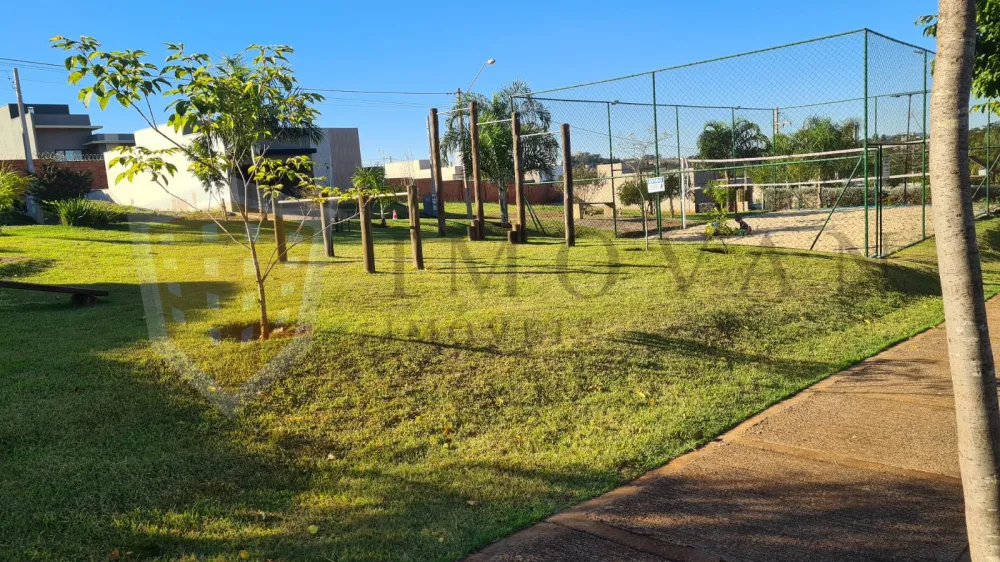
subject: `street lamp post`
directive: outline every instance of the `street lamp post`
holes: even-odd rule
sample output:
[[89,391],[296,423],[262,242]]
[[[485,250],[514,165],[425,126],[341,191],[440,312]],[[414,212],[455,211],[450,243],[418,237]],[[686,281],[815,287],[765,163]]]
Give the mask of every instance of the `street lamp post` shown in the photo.
[[[467,218],[471,220],[473,218],[472,201],[468,183],[468,171],[464,161],[464,113],[459,110],[459,139],[460,145],[459,160],[462,164],[463,170],[462,180],[467,212]],[[467,92],[471,93],[472,88],[480,75],[487,65],[494,65],[496,60],[492,58],[485,61],[470,84]],[[456,106],[462,105],[462,90],[458,89],[456,93],[457,98],[456,102]]]

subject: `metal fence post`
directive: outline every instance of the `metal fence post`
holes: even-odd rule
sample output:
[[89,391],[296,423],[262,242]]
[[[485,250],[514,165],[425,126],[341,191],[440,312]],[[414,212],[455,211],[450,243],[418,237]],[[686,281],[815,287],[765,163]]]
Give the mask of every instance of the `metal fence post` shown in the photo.
[[610,102],[606,102],[607,112],[608,133],[609,151],[610,173],[611,190],[614,238],[618,238],[617,208],[615,188],[613,147]]
[[868,155],[869,127],[868,129],[868,106],[869,102],[868,79],[868,54],[869,43],[868,30],[864,29],[864,62],[863,66],[864,74],[864,90],[863,94],[864,104],[864,127],[863,150],[864,184],[863,200],[864,210],[864,230],[865,248],[864,253],[865,257],[869,257],[869,204],[868,200],[869,182]]
[[992,164],[991,159],[991,136],[990,132],[991,124],[991,115],[992,113],[991,108],[987,111],[987,126],[985,134],[986,150],[986,175],[985,180],[986,202],[986,211],[987,217],[990,213],[990,180]]
[[879,139],[878,132],[878,104],[879,96],[873,96],[873,135],[877,143]]
[[441,170],[440,151],[439,125],[438,112],[436,108],[430,109],[430,121],[432,145],[432,169],[434,188],[436,192],[436,209],[438,230],[438,234],[443,237],[446,233],[446,223],[443,179]]
[[564,205],[565,235],[566,246],[570,247],[575,246],[575,231],[573,201],[573,187],[572,158],[570,139],[570,128],[569,124],[563,123],[561,127],[563,150]]
[[[737,158],[736,128],[735,107],[731,107],[731,158]],[[730,185],[726,185],[726,196],[727,205],[730,205],[729,194],[731,190]],[[734,211],[736,207],[735,202],[732,202]],[[732,172],[735,177],[736,172],[735,168]],[[726,172],[727,176],[730,172]]]
[[678,166],[678,184],[680,192],[681,216],[681,228],[686,229],[687,208],[686,203],[687,194],[685,187],[685,181],[682,161],[680,139],[679,106],[675,105],[676,146]]
[[[776,107],[773,111],[772,134],[772,156],[777,156],[777,148],[776,143],[780,119],[780,107]],[[771,183],[773,184],[777,183],[777,171],[776,167],[772,166],[770,171],[771,173]],[[761,210],[766,210],[766,199],[764,196],[767,190],[762,190],[762,194],[761,201],[762,201]],[[822,202],[820,202],[820,206],[822,206]]]
[[[653,113],[654,121],[653,126],[655,154],[655,172],[656,176],[660,177],[660,158],[658,138],[659,138],[658,129],[657,107],[656,84],[656,72],[652,72],[652,93]],[[656,218],[658,238],[662,240],[662,216],[661,209],[662,205],[661,200],[662,194],[657,191],[656,204]]]

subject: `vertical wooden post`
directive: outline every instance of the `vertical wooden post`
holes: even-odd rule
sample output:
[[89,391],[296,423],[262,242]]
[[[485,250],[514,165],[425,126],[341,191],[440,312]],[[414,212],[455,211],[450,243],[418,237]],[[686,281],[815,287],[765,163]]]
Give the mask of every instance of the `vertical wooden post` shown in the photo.
[[375,265],[371,217],[371,212],[370,201],[365,196],[361,195],[358,199],[362,245],[364,268],[367,273],[375,273]]
[[410,235],[413,265],[417,270],[424,270],[420,224],[418,193],[416,185],[412,185],[408,187],[408,209],[410,229]]
[[438,112],[436,108],[431,108],[430,113],[431,141],[432,147],[432,171],[434,187],[436,195],[436,207],[438,230],[438,234],[442,236],[446,234],[444,188],[441,166],[440,153],[439,125]]
[[475,208],[474,228],[477,240],[485,240],[484,197],[480,165],[479,138],[478,111],[477,102],[472,101],[469,108],[470,118],[471,158]]
[[327,258],[328,257],[334,257],[334,249],[328,207],[328,202],[325,200],[320,203],[320,223],[322,231],[322,237]]
[[277,197],[271,197],[273,211],[272,215],[275,238],[279,262],[283,263],[287,262],[287,257],[286,240],[284,228],[283,214],[280,207]]
[[513,157],[517,222],[514,239],[518,243],[526,243],[526,231],[525,190],[522,165],[523,151],[520,135],[521,135],[521,130],[518,112],[512,112]]
[[566,245],[570,247],[575,246],[575,227],[573,211],[573,188],[572,165],[572,155],[570,141],[570,129],[568,124],[565,123],[561,125],[563,158],[564,196],[565,237]]

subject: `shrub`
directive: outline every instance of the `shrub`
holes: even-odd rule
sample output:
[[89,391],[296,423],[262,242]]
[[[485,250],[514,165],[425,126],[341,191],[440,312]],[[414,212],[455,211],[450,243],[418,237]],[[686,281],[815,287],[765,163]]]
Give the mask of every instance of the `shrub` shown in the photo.
[[128,207],[101,201],[95,201],[82,198],[76,198],[49,202],[57,213],[61,224],[69,226],[100,226],[126,220]]
[[79,171],[63,168],[51,162],[47,162],[41,165],[39,172],[31,178],[27,192],[37,200],[45,202],[51,206],[54,202],[59,201],[82,198],[90,192],[92,183],[92,174],[87,171]]
[[4,216],[12,210],[16,204],[19,204],[26,190],[28,179],[6,165],[0,166],[0,230],[4,221]]

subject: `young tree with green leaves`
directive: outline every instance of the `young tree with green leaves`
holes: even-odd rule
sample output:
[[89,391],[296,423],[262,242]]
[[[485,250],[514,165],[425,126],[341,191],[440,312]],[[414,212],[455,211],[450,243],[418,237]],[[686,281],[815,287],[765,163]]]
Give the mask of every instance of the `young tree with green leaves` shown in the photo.
[[[95,98],[103,111],[112,102],[136,112],[143,121],[171,144],[170,148],[121,147],[110,165],[123,167],[115,182],[146,174],[168,194],[190,206],[188,202],[170,191],[169,183],[177,168],[171,157],[181,153],[189,163],[188,168],[208,187],[227,190],[234,195],[242,191],[242,202],[248,202],[252,184],[257,191],[262,212],[287,188],[318,199],[324,188],[319,184],[326,178],[313,178],[310,160],[305,156],[282,159],[267,155],[271,145],[282,140],[314,136],[317,130],[314,123],[319,114],[314,105],[323,99],[319,94],[305,91],[299,86],[287,57],[294,52],[292,47],[251,45],[246,51],[249,61],[240,56],[224,57],[217,65],[208,54],[188,54],[183,44],[166,44],[169,54],[161,67],[148,61],[148,54],[143,50],[105,51],[97,40],[86,36],[73,40],[60,36],[52,38],[53,47],[73,53],[65,59],[70,84],[87,84],[79,90],[79,98],[86,106]],[[258,239],[265,213],[254,218],[243,203],[238,210],[243,232],[239,237],[209,213],[208,217],[235,243],[242,247],[252,260],[258,296],[261,339],[267,339],[270,333],[265,282],[279,260],[276,247],[267,258],[261,255]],[[167,127],[157,124],[161,113],[153,107],[166,101]],[[191,141],[168,134],[168,128]],[[305,241],[300,238],[287,249]]]
[[386,211],[396,199],[392,197],[393,191],[386,181],[385,170],[382,166],[368,167],[359,166],[355,171],[352,177],[352,183],[355,188],[366,193],[370,197],[374,198],[374,202],[378,206],[381,224],[382,228],[386,226]]
[[[975,50],[973,64],[973,76],[971,86],[971,94],[976,98],[990,101],[973,106],[973,111],[989,111],[1000,116],[1000,63],[1000,0],[976,0],[975,5]],[[937,37],[939,21],[937,13],[920,17],[917,21],[917,25],[924,26],[924,34],[929,37]]]
[[[507,123],[496,123],[480,126],[479,131],[480,168],[485,178],[498,185],[501,221],[504,226],[509,225],[508,198],[508,188],[514,182],[513,143],[510,121],[512,113],[517,112],[520,120],[522,136],[548,131],[551,126],[551,114],[543,104],[530,96],[531,90],[527,83],[517,80],[495,92],[492,97],[471,93],[464,93],[454,109],[466,108],[471,101],[478,103],[479,120],[483,122],[507,120]],[[560,146],[554,135],[539,135],[522,140],[522,169],[526,172],[535,171],[552,176]],[[460,127],[460,112],[451,112],[447,120],[447,130],[440,143],[448,156],[461,152],[464,169],[471,170],[471,141],[468,127]]]

